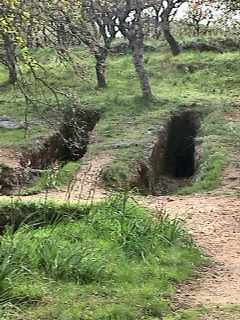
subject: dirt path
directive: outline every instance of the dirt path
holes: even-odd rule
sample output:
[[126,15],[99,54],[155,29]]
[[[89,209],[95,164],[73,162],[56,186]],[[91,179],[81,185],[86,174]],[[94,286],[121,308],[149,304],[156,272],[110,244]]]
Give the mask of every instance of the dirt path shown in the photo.
[[[211,269],[207,268],[199,274],[199,278],[183,286],[180,291],[178,297],[179,301],[192,307],[200,305],[213,305],[240,304],[240,197],[219,195],[215,196],[208,195],[200,196],[173,197],[140,197],[138,200],[148,207],[155,209],[165,208],[172,217],[177,216],[184,219],[186,227],[192,234],[193,238],[196,242],[211,259],[215,263]],[[58,199],[75,201],[103,199],[108,193],[103,189],[99,180],[99,175],[102,168],[110,162],[111,158],[107,155],[103,155],[92,159],[86,159],[84,164],[70,188],[59,191],[50,192],[47,199]],[[36,198],[45,197],[45,194],[29,197],[31,200]],[[226,186],[225,181],[223,185],[225,190]],[[234,179],[235,183],[239,181]]]
[[146,205],[152,208],[160,208],[164,207],[171,216],[177,216],[184,219],[187,228],[192,234],[193,238],[196,242],[211,259],[214,263],[213,267],[203,269],[198,278],[182,286],[178,293],[178,300],[184,305],[194,307],[200,305],[215,305],[240,304],[240,197],[206,196],[196,196],[194,197],[156,197],[158,198],[151,197],[143,201]]
[[[74,178],[70,185],[59,189],[46,191],[35,195],[23,196],[17,196],[18,199],[30,200],[41,200],[45,199],[57,201],[89,201],[98,200],[102,199],[108,195],[108,193],[102,186],[100,179],[100,173],[103,167],[109,163],[112,160],[111,157],[106,154],[105,155],[101,155],[96,158],[85,157],[81,168]],[[0,199],[6,198],[8,197],[1,197],[0,195]]]
[[68,191],[67,197],[68,197],[72,200],[88,200],[101,199],[107,196],[108,192],[104,189],[101,183],[100,175],[101,171],[107,164],[111,162],[112,158],[108,155],[105,154],[94,158],[85,159],[85,163],[77,174],[73,182]]

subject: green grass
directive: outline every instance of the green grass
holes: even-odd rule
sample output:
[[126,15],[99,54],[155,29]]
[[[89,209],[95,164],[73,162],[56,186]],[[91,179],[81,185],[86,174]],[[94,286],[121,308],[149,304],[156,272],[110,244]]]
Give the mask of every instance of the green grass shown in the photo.
[[[202,263],[203,259],[200,252],[196,249],[188,235],[182,228],[180,220],[170,220],[165,215],[154,219],[149,212],[128,200],[126,195],[117,195],[108,200],[93,207],[79,220],[72,220],[70,214],[65,216],[65,220],[59,223],[37,229],[26,225],[20,226],[16,232],[12,233],[11,228],[1,239],[0,272],[0,290],[2,319],[15,319],[18,315],[20,319],[33,320],[69,319],[73,320],[86,319],[98,320],[103,319],[123,320],[132,319],[155,319],[170,312],[169,299],[174,292],[175,284],[191,276],[195,267]],[[68,210],[75,212],[76,206],[69,205]],[[48,211],[58,206],[50,205]],[[18,210],[23,210],[25,206],[20,206]],[[63,211],[61,205],[58,210]]]
[[[77,73],[72,70],[70,66],[64,66],[54,55],[52,49],[44,49],[36,50],[34,54],[46,67],[48,71],[45,76],[49,83],[61,89],[71,90],[74,95],[80,98],[81,104],[89,107],[96,106],[104,112],[96,128],[97,143],[93,143],[89,148],[92,155],[107,151],[116,159],[105,174],[109,185],[109,180],[117,181],[116,185],[122,185],[126,175],[130,176],[133,172],[135,160],[144,159],[147,151],[146,146],[151,144],[159,127],[165,123],[171,113],[185,106],[196,109],[202,113],[203,117],[201,137],[205,146],[211,140],[211,146],[203,157],[199,173],[192,189],[199,191],[210,190],[216,187],[222,168],[226,163],[224,153],[228,153],[233,133],[236,141],[240,141],[240,135],[239,124],[234,130],[228,123],[224,123],[225,131],[221,130],[221,124],[225,111],[233,111],[239,107],[239,91],[240,75],[238,71],[240,67],[240,54],[236,51],[223,53],[187,51],[174,58],[166,47],[161,47],[159,52],[147,52],[145,56],[145,62],[155,97],[152,103],[147,104],[142,100],[138,80],[133,67],[131,56],[110,56],[108,60],[107,73],[108,87],[104,90],[95,90],[94,59],[81,49],[74,48],[72,54],[80,69],[85,71],[85,78],[83,82]],[[2,99],[1,114],[13,115],[17,118],[23,118],[25,107],[23,99],[17,90],[12,91],[10,86],[2,90]],[[17,145],[27,143],[38,136],[46,133],[47,128],[39,124],[34,126],[25,141],[22,131],[3,132],[0,136],[0,145]],[[36,108],[30,111],[30,119],[39,119],[42,108],[41,104]],[[190,72],[178,66],[186,64],[194,66],[194,72]],[[42,89],[50,103],[54,102],[53,98],[48,91]],[[208,166],[213,156],[215,160],[214,169]],[[125,143],[126,147],[114,148],[118,142]],[[40,92],[33,87],[33,93],[38,99]],[[130,168],[129,172],[122,174],[120,168]],[[218,115],[216,119],[209,120],[209,114],[214,116],[217,111]],[[4,73],[1,69],[1,77],[4,78]],[[156,48],[161,44],[155,43]],[[15,103],[10,103],[12,98]],[[207,128],[210,124],[211,130]],[[223,151],[224,147],[228,151]]]
[[82,206],[70,204],[68,202],[58,203],[51,202],[23,201],[13,200],[8,198],[8,200],[2,201],[0,203],[0,224],[3,231],[7,227],[13,230],[17,230],[21,225],[28,225],[32,227],[42,227],[63,221],[73,221],[78,220],[89,213],[90,207],[82,205]]
[[181,188],[178,192],[180,194],[190,194],[205,191],[209,191],[213,190],[218,186],[221,181],[221,173],[227,162],[227,157],[226,153],[218,150],[216,151],[211,150],[208,146],[204,146],[208,149],[206,151],[204,148],[204,157],[201,162],[199,169],[199,172],[194,179],[192,186],[188,187]]
[[215,307],[216,306],[203,306],[198,308],[192,309],[188,309],[177,312],[178,313],[174,316],[170,316],[163,319],[165,320],[200,320],[204,318],[209,319],[217,319],[221,320],[230,319],[238,319],[240,315],[240,306],[238,305],[230,304],[232,305],[223,305]]
[[42,191],[61,187],[68,186],[71,181],[73,180],[75,175],[79,170],[81,166],[80,162],[74,161],[70,161],[65,164],[59,167],[55,168],[51,168],[47,170],[42,174],[29,186],[23,190],[22,189],[21,194],[27,195],[40,193]]

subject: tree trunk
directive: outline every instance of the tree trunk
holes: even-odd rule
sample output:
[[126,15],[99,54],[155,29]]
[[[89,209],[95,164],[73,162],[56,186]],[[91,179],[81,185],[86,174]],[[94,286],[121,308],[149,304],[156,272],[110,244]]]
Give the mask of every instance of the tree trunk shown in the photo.
[[170,31],[169,25],[168,24],[164,24],[163,27],[163,32],[164,36],[170,47],[172,54],[175,56],[181,53],[181,49],[178,43],[173,36]]
[[160,10],[158,9],[153,10],[155,11],[154,24],[154,36],[156,40],[159,40],[161,34],[160,27],[159,16]]
[[141,18],[142,11],[139,7],[136,11],[135,21],[132,25],[132,28],[129,30],[128,35],[129,44],[132,50],[133,60],[136,72],[139,78],[142,92],[143,98],[147,100],[151,100],[153,97],[149,80],[147,73],[144,66],[144,34],[142,22],[142,16]]
[[108,50],[105,48],[102,47],[98,49],[99,50],[95,53],[96,65],[96,70],[97,82],[97,86],[99,89],[106,88],[107,86],[106,78],[105,74],[106,68],[106,62],[108,55]]
[[153,97],[147,73],[144,67],[144,44],[139,42],[134,39],[133,38],[130,45],[132,49],[133,61],[135,68],[137,74],[139,78],[143,96],[145,99],[149,100]]
[[129,46],[132,51],[133,63],[140,82],[143,98],[149,101],[152,100],[153,96],[148,76],[144,66],[144,35],[142,17],[142,12],[141,3],[137,1],[137,8],[134,17],[134,21],[130,24],[125,20],[120,21],[120,30],[123,36],[127,38],[129,42]]
[[67,43],[66,31],[65,28],[64,24],[60,22],[57,26],[57,42],[60,47],[64,47]]
[[26,33],[27,37],[27,47],[29,48],[33,48],[34,46],[34,42],[33,37],[34,39],[33,32],[33,18],[31,15],[29,23],[27,27]]
[[14,43],[8,34],[4,34],[3,37],[4,45],[5,59],[6,65],[8,69],[9,75],[9,80],[8,80],[10,84],[15,84],[17,80],[16,58],[15,51],[15,45]]

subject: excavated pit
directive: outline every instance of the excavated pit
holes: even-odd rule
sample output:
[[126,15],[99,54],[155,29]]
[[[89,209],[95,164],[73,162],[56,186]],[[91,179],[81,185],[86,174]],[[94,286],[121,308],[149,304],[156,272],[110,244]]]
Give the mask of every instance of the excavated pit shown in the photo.
[[91,132],[100,118],[100,113],[95,110],[86,110],[78,108],[69,108],[68,112],[64,113],[61,121],[53,134],[45,138],[36,140],[32,145],[22,151],[19,163],[17,169],[4,166],[0,166],[0,194],[8,195],[20,190],[25,185],[31,182],[44,170],[58,163],[63,163],[72,160],[77,160],[83,157],[87,150]]
[[87,147],[89,143],[90,134],[93,129],[100,118],[100,113],[95,110],[71,109],[65,113],[57,131],[47,138],[36,141],[30,148],[25,150],[22,154],[21,163],[23,167],[29,167],[33,169],[45,169],[55,163],[60,161],[64,162],[73,160],[77,160],[83,157],[87,150]]
[[161,193],[166,193],[175,191],[180,186],[186,185],[189,182],[190,178],[194,176],[198,165],[198,159],[199,153],[196,144],[196,139],[200,125],[200,117],[197,112],[190,110],[184,110],[173,115],[168,122],[166,126],[162,127],[159,133],[158,139],[154,146],[150,160],[151,173],[150,177],[151,181],[151,188],[150,192],[153,193],[157,190]]
[[190,112],[185,112],[178,115],[173,116],[171,120],[168,125],[168,135],[165,156],[165,170],[166,174],[172,177],[177,178],[188,178],[194,175],[196,166],[195,161],[195,140],[198,130],[198,126],[196,120]]

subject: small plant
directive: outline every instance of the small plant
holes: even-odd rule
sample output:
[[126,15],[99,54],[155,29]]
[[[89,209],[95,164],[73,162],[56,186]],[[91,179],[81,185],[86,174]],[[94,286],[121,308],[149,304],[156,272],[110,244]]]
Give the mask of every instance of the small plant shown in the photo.
[[35,194],[52,189],[53,189],[66,186],[70,184],[78,170],[80,169],[80,163],[75,161],[70,161],[63,165],[57,166],[56,166],[47,170],[43,173],[34,181],[32,185],[23,190],[20,191],[20,194],[27,195]]
[[127,164],[123,162],[119,161],[114,161],[116,162],[111,163],[111,165],[107,166],[102,170],[101,175],[106,187],[117,189],[120,189],[128,186],[130,175],[130,170]]
[[0,266],[0,303],[8,300],[9,295],[9,291],[11,287],[10,283],[9,282],[9,278],[13,273],[13,271],[11,265],[11,256],[10,254],[3,257],[1,257]]

